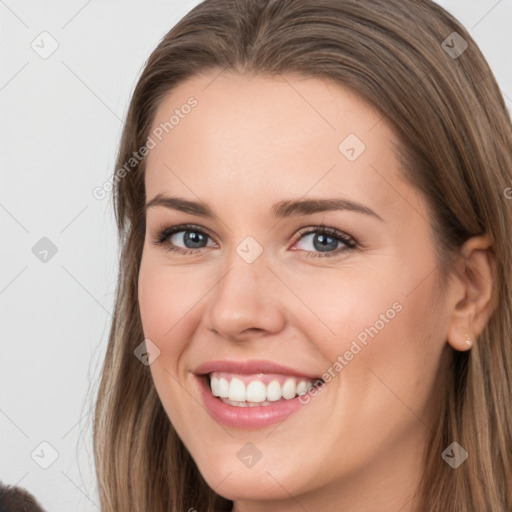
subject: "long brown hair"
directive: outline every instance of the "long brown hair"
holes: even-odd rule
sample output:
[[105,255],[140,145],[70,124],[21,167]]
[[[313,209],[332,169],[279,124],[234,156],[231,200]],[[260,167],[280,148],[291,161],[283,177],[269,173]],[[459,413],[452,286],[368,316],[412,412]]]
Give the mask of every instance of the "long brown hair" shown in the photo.
[[[270,76],[290,74],[333,80],[349,88],[377,108],[399,136],[404,178],[423,193],[430,209],[439,269],[448,273],[459,248],[469,237],[487,232],[491,236],[496,262],[494,290],[497,306],[472,350],[463,353],[453,350],[438,422],[429,438],[424,463],[424,477],[416,497],[421,512],[503,512],[512,510],[512,416],[510,412],[512,373],[512,298],[511,294],[512,212],[507,192],[512,184],[512,131],[509,115],[493,74],[472,37],[449,13],[429,0],[206,0],[189,12],[162,40],[149,58],[134,91],[123,132],[114,179],[114,201],[121,251],[114,315],[97,400],[94,423],[94,451],[102,512],[213,510],[230,510],[231,502],[215,494],[206,484],[162,408],[148,369],[133,354],[144,338],[138,306],[137,282],[145,234],[144,158],[127,169],[126,164],[146,143],[158,105],[174,86],[199,73],[229,71]],[[442,460],[441,453],[455,440],[470,454],[467,460],[455,470]]]

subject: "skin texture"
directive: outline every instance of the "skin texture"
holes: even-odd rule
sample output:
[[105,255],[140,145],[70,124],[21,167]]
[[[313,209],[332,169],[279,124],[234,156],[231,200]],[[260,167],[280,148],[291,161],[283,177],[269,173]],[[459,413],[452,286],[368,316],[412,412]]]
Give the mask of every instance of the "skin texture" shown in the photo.
[[[145,336],[159,347],[160,355],[151,366],[152,377],[166,412],[208,484],[224,497],[234,500],[237,512],[320,510],[323,505],[352,512],[412,510],[410,502],[419,480],[423,446],[434,419],[436,399],[443,392],[439,374],[451,349],[466,350],[465,333],[473,339],[485,325],[490,265],[484,249],[490,244],[484,237],[471,239],[464,250],[479,270],[468,284],[462,264],[459,277],[439,285],[425,199],[401,178],[392,131],[382,114],[339,85],[312,78],[287,77],[269,78],[215,72],[188,80],[171,91],[158,109],[153,128],[164,122],[193,95],[199,104],[149,152],[145,179],[147,202],[159,193],[207,203],[217,217],[209,219],[159,206],[147,210],[145,243],[139,277],[139,303]],[[381,319],[394,304],[402,306],[367,343],[310,401],[280,424],[255,431],[219,426],[204,409],[193,370],[206,361],[221,359],[239,360],[264,359],[321,377],[348,350],[358,335]],[[272,216],[271,205],[284,200],[335,197],[356,201],[375,211],[382,219],[354,211],[331,211],[280,219]],[[153,244],[159,229],[187,223],[197,224],[209,237],[207,246],[187,255],[167,252],[170,240],[161,245]],[[300,239],[299,230],[325,225],[356,238],[358,246],[326,257],[312,245],[315,232]],[[356,134],[367,148],[352,162],[337,147],[350,134]],[[254,262],[248,264],[236,251],[237,246],[250,235],[264,250]],[[261,459],[249,469],[237,457],[237,452],[249,441],[262,453]],[[174,244],[185,250],[183,231],[171,238]],[[345,246],[341,240],[329,255]]]

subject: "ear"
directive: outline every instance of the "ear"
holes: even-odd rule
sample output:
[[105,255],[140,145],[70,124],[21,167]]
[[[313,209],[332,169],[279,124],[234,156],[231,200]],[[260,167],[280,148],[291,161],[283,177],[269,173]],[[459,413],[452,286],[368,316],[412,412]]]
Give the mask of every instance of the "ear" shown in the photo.
[[468,239],[461,248],[461,255],[456,265],[454,279],[450,286],[450,299],[448,304],[450,308],[447,338],[450,345],[456,350],[463,351],[470,349],[484,328],[496,305],[495,281],[496,263],[490,235],[480,235]]

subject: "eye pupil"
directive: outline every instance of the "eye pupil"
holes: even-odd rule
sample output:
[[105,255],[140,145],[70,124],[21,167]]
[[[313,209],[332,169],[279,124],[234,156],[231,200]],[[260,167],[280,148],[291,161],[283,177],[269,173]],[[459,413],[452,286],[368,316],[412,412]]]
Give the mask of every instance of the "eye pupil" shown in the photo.
[[330,236],[323,234],[319,234],[314,237],[313,244],[315,248],[320,251],[324,251],[335,250],[337,247],[338,241],[334,238]]
[[[189,248],[197,248],[204,247],[207,241],[206,237],[202,234],[197,232],[191,231],[186,231],[184,235],[184,239],[185,245]],[[193,244],[188,246],[188,243]]]

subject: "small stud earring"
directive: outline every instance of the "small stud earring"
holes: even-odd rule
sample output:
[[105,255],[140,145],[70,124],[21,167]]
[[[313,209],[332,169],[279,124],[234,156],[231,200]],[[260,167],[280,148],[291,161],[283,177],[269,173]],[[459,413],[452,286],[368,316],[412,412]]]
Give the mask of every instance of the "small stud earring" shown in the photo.
[[471,346],[472,343],[470,338],[468,334],[465,334],[466,340],[466,344],[469,346]]

